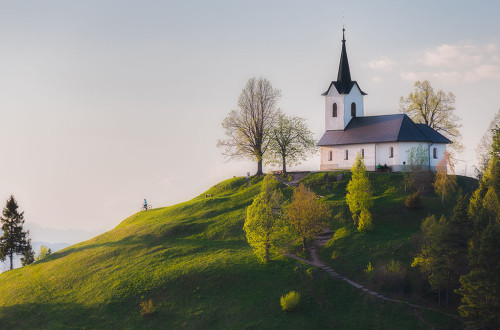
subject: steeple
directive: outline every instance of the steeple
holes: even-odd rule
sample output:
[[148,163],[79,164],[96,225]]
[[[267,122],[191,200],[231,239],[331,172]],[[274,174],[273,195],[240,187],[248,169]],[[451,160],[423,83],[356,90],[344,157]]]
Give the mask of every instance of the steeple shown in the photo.
[[345,28],[343,28],[342,50],[340,60],[338,74],[337,78],[337,82],[340,82],[344,90],[347,90],[349,85],[351,82],[351,78],[346,49],[345,42],[346,42],[345,37]]

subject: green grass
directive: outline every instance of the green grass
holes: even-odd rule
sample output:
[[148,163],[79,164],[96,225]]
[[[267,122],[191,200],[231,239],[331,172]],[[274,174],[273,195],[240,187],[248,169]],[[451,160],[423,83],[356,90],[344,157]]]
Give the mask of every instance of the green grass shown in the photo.
[[[369,173],[370,182],[372,186],[374,205],[371,210],[373,217],[374,229],[368,232],[358,232],[352,221],[351,216],[345,201],[345,190],[350,179],[350,172],[342,172],[344,178],[341,182],[336,182],[327,189],[323,173],[314,173],[307,177],[304,183],[320,194],[331,204],[334,215],[330,222],[330,227],[334,232],[334,236],[320,252],[321,257],[340,273],[369,287],[387,295],[436,307],[432,296],[427,291],[423,298],[422,282],[415,269],[410,266],[419,249],[420,226],[423,219],[434,213],[438,218],[442,215],[451,216],[452,211],[456,197],[456,193],[445,201],[445,206],[441,205],[441,198],[431,191],[422,197],[422,206],[415,210],[407,210],[404,206],[405,199],[411,192],[404,190],[404,173]],[[364,272],[367,266],[371,262],[375,272],[392,261],[400,262],[406,272],[405,280],[402,286],[387,285],[373,280],[373,276]],[[457,185],[467,193],[471,193],[477,186],[477,180],[465,177],[457,176]],[[456,306],[451,306],[448,311],[456,313]]]
[[[380,329],[426,329],[430,323],[437,327],[456,326],[453,320],[437,313],[423,312],[417,315],[405,305],[386,303],[370,298],[345,283],[331,278],[324,272],[283,257],[266,265],[259,262],[246,242],[243,227],[246,208],[260,190],[261,178],[253,178],[249,189],[244,178],[234,178],[220,183],[207,191],[213,198],[205,198],[203,194],[185,203],[138,213],[126,219],[114,229],[85,242],[67,248],[29,266],[0,274],[0,328],[48,328],[52,329],[85,328],[214,328],[276,328],[299,329],[307,328]],[[394,251],[398,257],[408,261],[411,249],[401,242],[412,236],[419,226],[420,216],[426,214],[426,208],[416,215],[397,220],[400,208],[386,211],[392,214],[382,221],[380,217],[386,208],[381,208],[374,218],[375,230],[363,237],[350,228],[352,234],[339,239],[323,252],[329,258],[333,246],[343,254],[333,265],[353,275],[376,256],[382,259]],[[320,174],[314,174],[304,180],[323,193],[332,205],[342,210],[346,182],[338,182],[329,193],[319,179]],[[299,291],[302,295],[300,309],[292,314],[281,310],[280,297],[291,290]],[[387,205],[401,202],[398,188],[383,187],[378,199]],[[153,301],[155,312],[151,317],[142,318],[140,303],[149,299]],[[398,178],[387,174],[379,184],[398,183]],[[348,223],[332,220],[333,228],[350,227]],[[291,188],[286,188],[285,196],[291,196]]]

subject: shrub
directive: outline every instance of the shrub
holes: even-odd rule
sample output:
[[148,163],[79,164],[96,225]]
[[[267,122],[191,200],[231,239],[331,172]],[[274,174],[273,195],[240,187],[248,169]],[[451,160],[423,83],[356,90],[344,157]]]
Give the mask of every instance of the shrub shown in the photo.
[[147,300],[149,301],[143,301],[140,303],[141,311],[141,315],[144,317],[148,317],[154,314],[155,310],[152,300],[152,299]]
[[358,224],[358,230],[360,231],[364,231],[372,229],[373,227],[372,217],[369,211],[365,209],[363,209],[360,214],[360,216]]
[[364,271],[367,275],[369,278],[370,280],[373,276],[373,268],[371,262],[369,262],[366,269]]
[[406,199],[405,202],[405,207],[409,209],[415,209],[421,206],[421,196],[419,192],[418,191],[414,193],[409,195]]
[[293,311],[297,309],[300,303],[300,293],[299,293],[295,291],[290,291],[290,292],[283,296],[282,296],[280,300],[281,304],[283,310],[289,312]]

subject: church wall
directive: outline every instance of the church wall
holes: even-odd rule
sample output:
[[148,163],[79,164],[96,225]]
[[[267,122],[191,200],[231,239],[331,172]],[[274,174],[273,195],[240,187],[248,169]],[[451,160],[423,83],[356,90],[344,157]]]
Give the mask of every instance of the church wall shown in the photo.
[[356,113],[357,117],[364,117],[364,111],[363,96],[360,91],[356,84],[354,85],[349,94],[346,94],[344,98],[344,128],[346,127],[352,118],[351,113],[351,104],[352,102],[356,103]]
[[[418,145],[422,145],[429,151],[430,163],[431,169],[434,170],[437,165],[444,155],[444,153],[446,150],[446,144],[440,143],[435,143],[431,145],[431,143],[423,142],[399,142],[399,164],[403,166],[403,163],[408,164],[408,151],[413,147],[417,147]],[[433,159],[433,148],[437,148],[437,159]],[[430,144],[430,149],[428,148]]]
[[[328,94],[325,98],[325,130],[344,130],[344,115],[343,111],[344,107],[344,95],[339,94],[334,86],[332,86]],[[337,103],[337,117],[332,117],[333,103]]]
[[[377,165],[386,165],[391,167],[394,172],[403,170],[403,162],[408,164],[407,155],[407,150],[422,144],[427,148],[429,143],[415,142],[391,142],[387,143],[374,143],[332,146],[326,147],[321,147],[321,161],[320,170],[328,170],[351,169],[354,163],[356,156],[364,148],[364,160],[367,170],[374,171]],[[446,144],[433,144],[430,149],[431,168],[433,171],[442,158],[446,149]],[[433,147],[437,147],[437,159],[433,158]],[[390,147],[393,147],[393,157],[390,157]],[[348,160],[345,159],[345,151],[348,150]],[[329,160],[329,152],[332,151],[332,160]]]
[[[375,145],[373,144],[364,144],[342,145],[327,147],[321,147],[321,161],[320,170],[351,169],[358,153],[361,153],[361,149],[364,149],[364,161],[368,170],[375,170]],[[345,151],[348,150],[348,160],[345,159]],[[332,151],[332,161],[329,160],[329,152]]]

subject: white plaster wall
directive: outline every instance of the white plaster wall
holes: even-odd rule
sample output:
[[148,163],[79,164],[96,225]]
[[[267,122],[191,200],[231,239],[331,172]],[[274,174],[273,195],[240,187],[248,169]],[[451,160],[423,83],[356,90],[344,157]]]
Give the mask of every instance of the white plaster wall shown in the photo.
[[[374,170],[375,166],[375,144],[354,144],[352,145],[342,145],[327,147],[321,147],[321,162],[320,169],[323,170],[348,169],[351,169],[354,163],[356,157],[358,153],[361,153],[361,149],[364,149],[364,161],[366,166],[368,170]],[[333,155],[331,162],[328,160],[329,152],[332,151]],[[349,156],[347,160],[343,158],[345,158],[345,150],[349,150],[348,151]]]
[[[334,86],[332,86],[329,91],[329,92],[325,97],[325,130],[344,130],[344,115],[343,111],[344,107],[344,95],[339,94]],[[332,117],[333,103],[337,103],[337,117]]]
[[[386,143],[376,143],[376,156],[375,165],[385,165],[393,167],[399,165],[400,148],[398,147],[399,143],[397,142],[390,142]],[[390,157],[390,147],[394,147],[393,154],[393,158]]]
[[[414,142],[392,142],[388,143],[381,143],[342,145],[327,147],[321,147],[321,161],[320,170],[350,169],[351,168],[358,153],[360,153],[362,148],[366,150],[364,160],[367,169],[373,171],[377,165],[386,165],[392,167],[392,171],[400,171],[404,161],[408,165],[407,152],[410,148],[415,147],[422,143],[427,149],[430,143]],[[433,144],[430,148],[431,169],[434,169],[442,158],[446,149],[446,144]],[[432,148],[437,147],[437,159],[432,159]],[[394,147],[393,157],[390,159],[390,147]],[[349,158],[345,161],[345,150],[349,150]],[[332,161],[328,160],[329,151],[332,151]]]
[[346,94],[344,98],[344,128],[346,127],[352,118],[351,113],[351,103],[356,103],[356,117],[364,117],[364,111],[363,96],[360,91],[356,84],[354,85],[349,94]]

